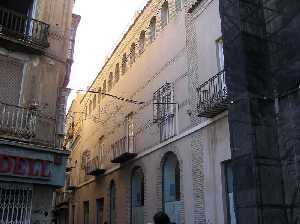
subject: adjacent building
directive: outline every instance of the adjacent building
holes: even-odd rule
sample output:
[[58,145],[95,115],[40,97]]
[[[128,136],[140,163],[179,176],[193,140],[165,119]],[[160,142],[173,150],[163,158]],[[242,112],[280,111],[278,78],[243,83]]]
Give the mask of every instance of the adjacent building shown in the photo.
[[[132,223],[137,224],[153,222],[152,217],[157,211],[164,210],[174,223],[235,223],[235,216],[233,204],[230,139],[227,106],[227,87],[225,80],[222,34],[218,0],[194,1],[170,0],[150,0],[128,30],[114,50],[85,94],[78,94],[72,104],[67,116],[67,124],[68,130],[65,145],[71,153],[68,163],[66,187],[58,192],[64,203],[64,212],[60,216],[60,223],[93,223],[102,224],[106,221],[111,224]],[[61,206],[59,198],[56,205]]]
[[0,223],[51,223],[53,215],[53,193],[55,188],[63,186],[65,177],[65,168],[68,152],[61,149],[64,138],[64,127],[66,100],[69,93],[65,88],[68,82],[71,63],[69,51],[73,51],[73,46],[74,31],[72,34],[72,21],[79,17],[74,15],[72,19],[73,0],[44,1],[40,0],[11,0],[7,1],[0,1]]

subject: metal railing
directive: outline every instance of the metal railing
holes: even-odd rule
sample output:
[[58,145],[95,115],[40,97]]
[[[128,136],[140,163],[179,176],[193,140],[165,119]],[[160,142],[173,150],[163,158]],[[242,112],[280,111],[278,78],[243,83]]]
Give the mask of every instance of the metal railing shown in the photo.
[[6,135],[25,138],[31,138],[35,136],[36,134],[37,114],[35,110],[6,104],[0,103],[0,133]]
[[68,190],[72,190],[76,189],[77,185],[75,179],[76,176],[72,174],[68,174],[67,176],[66,174],[66,187]]
[[197,87],[198,97],[198,103],[197,107],[198,111],[198,115],[204,117],[211,117],[215,116],[226,109],[227,107],[227,101],[228,95],[227,88],[225,80],[225,71],[223,70],[214,76],[204,83],[198,88]]
[[49,25],[45,23],[32,18],[26,16],[9,9],[0,6],[0,35],[2,35],[10,37],[26,42],[30,44],[34,44],[44,48],[49,47],[48,38],[49,29]]
[[136,155],[135,148],[135,140],[134,136],[124,136],[124,137],[120,139],[111,145],[112,159],[112,161],[118,161],[119,159],[123,160],[122,156],[123,158],[124,156],[124,160],[127,160],[127,158],[130,158],[135,156]]
[[71,198],[71,196],[70,192],[58,191],[56,192],[55,201],[55,205],[58,206],[62,204],[64,204],[68,203]]
[[99,173],[104,172],[104,169],[101,162],[101,158],[98,156],[97,156],[92,159],[88,161],[87,162],[85,169],[86,175],[94,175]]

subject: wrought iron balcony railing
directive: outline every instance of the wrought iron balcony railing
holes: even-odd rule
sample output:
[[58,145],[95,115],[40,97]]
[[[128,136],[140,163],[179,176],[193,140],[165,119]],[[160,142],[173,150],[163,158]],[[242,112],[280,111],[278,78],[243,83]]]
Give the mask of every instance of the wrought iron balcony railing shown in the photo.
[[68,204],[71,198],[71,194],[70,192],[58,191],[56,192],[55,201],[55,206],[60,206],[64,204]]
[[98,156],[95,157],[87,162],[85,169],[87,175],[98,176],[104,174],[105,170],[103,167],[103,165],[100,157]]
[[9,136],[13,136],[19,138],[31,138],[35,136],[36,134],[37,114],[35,110],[6,104],[0,103],[0,134],[2,135]]
[[29,17],[25,15],[20,14],[12,10],[0,7],[0,38],[8,40],[13,40],[29,47],[34,47],[40,50],[49,47],[48,38],[49,29],[49,25],[45,23]]
[[227,109],[228,98],[227,85],[226,87],[225,76],[225,71],[223,70],[214,76],[204,83],[197,89],[198,95],[198,103],[197,107],[198,111],[198,116],[202,117],[206,117],[210,118],[215,116],[223,111]]
[[134,136],[124,136],[124,137],[117,141],[113,144],[111,146],[112,158],[111,162],[114,163],[122,163],[127,161],[137,156],[137,154],[135,151],[135,141]]

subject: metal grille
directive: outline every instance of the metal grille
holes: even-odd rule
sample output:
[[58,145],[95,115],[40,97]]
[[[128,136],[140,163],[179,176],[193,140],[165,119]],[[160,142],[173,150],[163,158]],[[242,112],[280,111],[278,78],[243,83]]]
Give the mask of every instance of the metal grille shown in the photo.
[[165,83],[164,85],[153,94],[153,119],[155,123],[157,122],[161,122],[165,120],[169,117],[173,117],[175,113],[174,94],[174,89],[172,84],[170,83]]
[[0,224],[30,224],[31,213],[32,205],[32,186],[28,185],[0,183]]

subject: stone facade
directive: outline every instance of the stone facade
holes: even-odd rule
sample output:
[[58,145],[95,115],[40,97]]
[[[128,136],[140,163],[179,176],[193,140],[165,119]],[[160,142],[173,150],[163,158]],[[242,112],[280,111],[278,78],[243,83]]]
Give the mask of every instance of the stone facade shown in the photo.
[[[146,223],[153,222],[152,217],[157,211],[164,210],[170,215],[173,222],[180,223],[226,223],[226,204],[223,168],[223,163],[230,159],[229,133],[227,111],[223,112],[212,118],[199,118],[197,112],[198,97],[197,87],[219,72],[216,48],[216,42],[221,36],[220,18],[218,8],[218,1],[204,1],[196,7],[189,1],[181,2],[181,8],[178,7],[178,1],[169,1],[169,19],[166,26],[161,27],[162,7],[166,2],[158,0],[151,0],[145,7],[124,36],[97,76],[86,94],[79,94],[73,102],[69,111],[67,121],[68,133],[65,144],[71,152],[69,163],[70,170],[67,174],[69,180],[64,189],[69,191],[71,197],[65,215],[69,218],[61,218],[59,223],[86,223],[84,222],[97,223],[97,210],[96,199],[104,198],[103,220],[112,223]],[[139,166],[144,174],[144,189],[143,221],[136,221],[132,211],[133,171]],[[179,168],[178,178],[173,187],[180,190],[175,201],[166,201],[166,164],[171,156],[175,157]],[[166,118],[175,127],[173,133],[170,127],[162,127],[163,121],[155,122],[157,115],[157,103],[168,102],[173,114]],[[165,83],[170,83],[173,89],[170,101],[158,101],[156,93],[163,87],[167,88]],[[105,173],[94,176],[87,175],[92,159],[101,158],[97,168]],[[116,220],[112,221],[111,190],[112,182],[116,187]],[[130,158],[118,164],[112,162],[119,151],[134,155]],[[150,20],[156,16],[156,39],[151,41]],[[120,148],[120,139],[129,139],[132,133],[134,137],[134,149],[129,151],[129,140]],[[124,53],[128,57],[126,72],[121,73]],[[144,48],[139,51],[141,44],[140,36],[144,30],[146,34]],[[134,52],[131,44],[136,42]],[[90,203],[87,211],[85,202]],[[174,115],[174,122],[168,119]],[[195,8],[191,13],[189,8]]]

